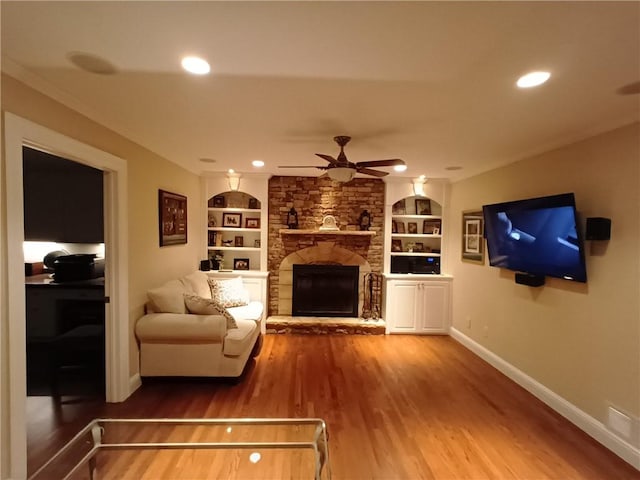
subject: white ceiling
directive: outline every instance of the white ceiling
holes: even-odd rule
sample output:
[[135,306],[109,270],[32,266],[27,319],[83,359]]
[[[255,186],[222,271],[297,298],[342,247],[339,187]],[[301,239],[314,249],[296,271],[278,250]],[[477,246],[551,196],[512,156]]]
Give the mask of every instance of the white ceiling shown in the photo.
[[[251,160],[263,159],[267,171],[276,174],[320,175],[318,169],[278,170],[277,165],[327,165],[313,153],[338,154],[334,135],[353,136],[345,151],[351,162],[400,157],[410,166],[403,176],[447,177],[454,181],[640,119],[640,94],[622,95],[616,90],[640,80],[640,2],[197,2],[179,1],[1,2],[3,70],[157,153],[197,173],[233,168],[240,172],[252,172]],[[77,51],[109,61],[118,71],[111,76],[85,72],[72,64],[68,56]],[[212,74],[199,78],[182,72],[179,59],[187,53],[205,57],[212,64]],[[518,75],[540,69],[552,72],[550,82],[536,89],[521,90],[514,87]],[[201,158],[216,159],[215,163],[202,163]],[[451,166],[464,167],[458,171],[445,170]]]

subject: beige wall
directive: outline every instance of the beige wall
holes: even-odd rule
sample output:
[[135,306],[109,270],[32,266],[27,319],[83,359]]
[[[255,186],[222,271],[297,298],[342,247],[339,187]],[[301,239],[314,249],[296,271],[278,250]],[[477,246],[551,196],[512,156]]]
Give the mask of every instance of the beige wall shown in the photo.
[[[136,319],[142,315],[147,289],[196,269],[203,251],[202,224],[203,213],[200,177],[191,173],[118,134],[22,84],[9,76],[2,75],[2,110],[19,116],[73,138],[126,160],[128,171],[128,179],[129,307],[129,321],[132,327]],[[158,247],[158,189],[163,189],[188,196],[188,241],[187,245]],[[130,375],[138,372],[138,354],[132,328],[130,347],[131,357]]]
[[[451,265],[454,278],[453,326],[457,329],[596,419],[606,424],[607,406],[613,405],[637,418],[640,414],[640,124],[635,124],[453,184],[451,194],[452,233],[450,240]],[[535,288],[514,284],[514,273],[487,265],[482,266],[461,262],[461,212],[486,204],[574,191],[584,233],[584,219],[593,215],[612,218],[612,234],[610,242],[586,242],[587,285],[548,277],[545,287]]]

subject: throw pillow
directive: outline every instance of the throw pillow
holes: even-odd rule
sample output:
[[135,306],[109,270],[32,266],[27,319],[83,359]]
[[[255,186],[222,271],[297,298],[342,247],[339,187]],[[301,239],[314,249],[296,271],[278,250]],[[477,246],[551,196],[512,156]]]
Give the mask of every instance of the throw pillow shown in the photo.
[[184,302],[189,313],[201,315],[221,315],[225,318],[227,325],[227,329],[237,328],[237,324],[234,317],[222,306],[218,303],[211,299],[204,298],[190,293],[184,293]]
[[219,279],[209,278],[209,285],[211,289],[211,298],[226,308],[247,305],[249,304],[249,296],[248,291],[244,288],[241,277],[230,279]]
[[147,295],[153,305],[153,310],[159,313],[174,313],[181,314],[186,313],[185,305],[183,297],[184,287],[178,280],[172,280],[158,288],[149,290]]
[[210,288],[208,284],[208,275],[204,272],[200,271],[196,271],[184,277],[184,283],[190,287],[186,290],[190,290],[197,295],[204,298],[211,298],[211,293]]

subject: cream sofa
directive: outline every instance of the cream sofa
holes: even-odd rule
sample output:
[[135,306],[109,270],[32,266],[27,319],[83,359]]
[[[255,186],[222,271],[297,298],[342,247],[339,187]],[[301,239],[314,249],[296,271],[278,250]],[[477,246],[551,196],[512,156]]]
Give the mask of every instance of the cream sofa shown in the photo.
[[[169,281],[160,287],[147,291],[149,301],[146,305],[146,314],[136,322],[135,332],[140,348],[140,376],[189,376],[240,377],[251,354],[257,355],[261,339],[260,334],[264,307],[260,301],[251,301],[248,290],[242,288],[242,278],[219,280],[211,279],[205,272],[197,271],[178,280]],[[226,308],[231,315],[227,317],[220,313],[206,314],[191,313],[186,304],[205,305],[213,300],[220,300],[220,295],[212,299],[212,287],[221,285],[242,300],[234,302],[247,304]],[[191,306],[191,311],[200,309]]]

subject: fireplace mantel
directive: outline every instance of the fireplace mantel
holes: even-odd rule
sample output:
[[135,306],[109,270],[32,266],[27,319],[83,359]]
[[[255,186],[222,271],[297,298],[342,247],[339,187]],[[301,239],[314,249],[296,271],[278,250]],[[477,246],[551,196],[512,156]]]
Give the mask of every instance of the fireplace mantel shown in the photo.
[[312,235],[316,236],[321,235],[337,235],[362,236],[375,236],[377,232],[373,231],[366,231],[344,230],[323,230],[301,229],[280,229],[279,232],[282,235]]

